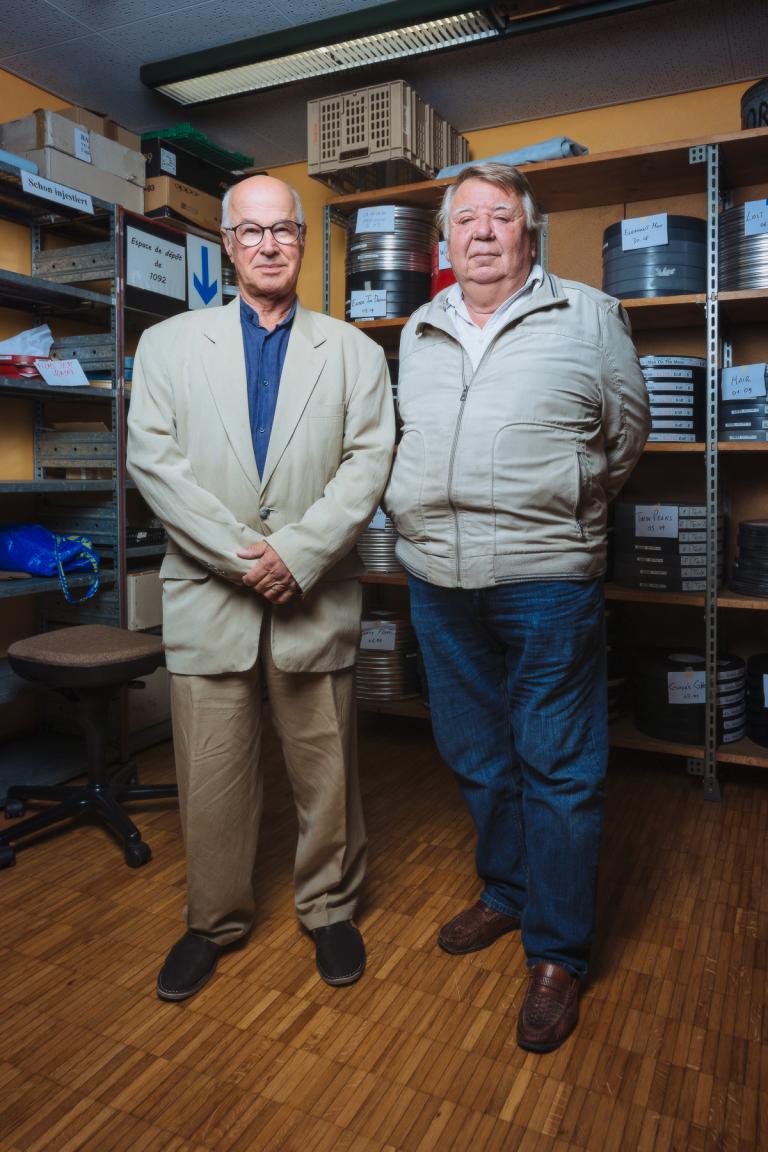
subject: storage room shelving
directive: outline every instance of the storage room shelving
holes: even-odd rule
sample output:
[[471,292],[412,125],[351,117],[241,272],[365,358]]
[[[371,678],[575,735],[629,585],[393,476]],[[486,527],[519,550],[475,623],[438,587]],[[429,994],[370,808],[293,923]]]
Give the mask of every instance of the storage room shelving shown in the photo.
[[[696,479],[707,508],[707,586],[704,594],[658,593],[606,584],[606,600],[624,605],[627,613],[642,612],[641,624],[655,628],[659,644],[666,643],[667,609],[691,631],[698,628],[706,655],[707,706],[706,737],[703,747],[668,743],[643,736],[625,718],[611,728],[612,745],[685,756],[690,771],[703,777],[705,796],[719,798],[718,764],[728,762],[768,767],[768,750],[747,739],[719,747],[716,742],[715,708],[716,656],[724,634],[742,655],[768,645],[768,600],[740,596],[724,588],[717,592],[717,501],[726,497],[731,522],[759,514],[754,510],[768,498],[767,444],[717,443],[717,370],[724,364],[748,361],[738,350],[745,347],[753,361],[768,361],[768,339],[759,330],[768,318],[768,290],[717,291],[718,211],[726,196],[731,203],[767,195],[768,182],[768,129],[761,128],[730,134],[534,164],[523,167],[547,220],[543,242],[543,259],[556,273],[601,286],[601,241],[604,227],[622,217],[682,210],[674,203],[696,201],[698,215],[706,216],[709,252],[707,291],[693,295],[622,301],[629,312],[637,345],[642,349],[651,340],[670,350],[680,335],[691,351],[707,359],[707,441],[695,444],[649,443],[635,477],[641,482],[660,470],[671,478],[686,471]],[[449,180],[438,180],[338,197],[326,207],[324,235],[325,308],[330,311],[333,225],[348,229],[358,209],[386,202],[436,208]],[[395,349],[406,318],[357,322],[359,326],[386,348]],[[406,587],[406,575],[367,573],[363,582],[391,597],[398,586]],[[428,711],[416,701],[377,705],[377,710],[428,717]],[[726,565],[732,561],[733,533],[726,547]]]

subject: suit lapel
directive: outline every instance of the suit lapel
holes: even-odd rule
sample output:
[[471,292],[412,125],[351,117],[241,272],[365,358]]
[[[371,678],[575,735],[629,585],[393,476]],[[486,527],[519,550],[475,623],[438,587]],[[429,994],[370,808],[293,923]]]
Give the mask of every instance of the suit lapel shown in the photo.
[[296,310],[281,378],[276,410],[261,485],[263,491],[288,445],[327,359],[322,347],[326,338],[313,324],[311,315],[298,303]]
[[240,317],[240,300],[239,295],[226,307],[204,314],[205,320],[202,361],[203,371],[230,444],[248,480],[258,492],[260,485],[252,441],[248,405],[246,369]]

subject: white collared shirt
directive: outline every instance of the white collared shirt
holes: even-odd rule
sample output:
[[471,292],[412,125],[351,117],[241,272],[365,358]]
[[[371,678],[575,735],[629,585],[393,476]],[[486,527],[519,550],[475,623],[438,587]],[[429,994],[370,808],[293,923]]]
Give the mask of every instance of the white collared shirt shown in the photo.
[[543,278],[543,270],[537,262],[532,267],[525,284],[500,305],[482,328],[471,319],[459,283],[453,284],[448,290],[446,297],[446,310],[451,319],[462,347],[466,350],[472,364],[473,370],[477,368],[485,350],[501,326],[506,323],[519,305],[528,297]]

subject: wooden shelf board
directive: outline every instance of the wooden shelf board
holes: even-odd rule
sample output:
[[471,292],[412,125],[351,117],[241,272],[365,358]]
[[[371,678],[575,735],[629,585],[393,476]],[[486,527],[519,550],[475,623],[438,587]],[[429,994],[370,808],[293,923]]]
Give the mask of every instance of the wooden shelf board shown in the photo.
[[768,443],[758,442],[740,441],[738,442],[722,442],[718,443],[718,451],[730,453],[761,452],[768,452]]
[[716,751],[716,758],[718,763],[732,763],[764,768],[768,768],[768,749],[747,738],[736,742],[719,746]]
[[704,607],[704,593],[661,592],[625,587],[610,582],[605,584],[605,596],[607,600],[647,603],[656,603]]
[[718,293],[721,315],[727,320],[743,322],[764,322],[768,317],[768,289],[752,289],[735,291],[722,291]]
[[609,731],[609,742],[612,747],[632,749],[654,752],[661,754],[669,754],[700,759],[704,757],[704,749],[700,746],[659,740],[638,731],[628,717],[623,717],[611,724]]
[[718,608],[729,608],[764,611],[768,611],[768,598],[753,597],[739,594],[724,588],[718,595],[717,600],[717,604]]
[[415,697],[396,701],[371,701],[358,699],[357,703],[360,710],[368,712],[430,720],[431,715],[429,710],[419,698]]
[[645,445],[644,452],[651,453],[704,453],[706,446],[704,442],[684,443],[651,442]]
[[404,571],[387,573],[372,571],[366,571],[360,578],[361,582],[367,584],[377,584],[407,586],[407,576]]

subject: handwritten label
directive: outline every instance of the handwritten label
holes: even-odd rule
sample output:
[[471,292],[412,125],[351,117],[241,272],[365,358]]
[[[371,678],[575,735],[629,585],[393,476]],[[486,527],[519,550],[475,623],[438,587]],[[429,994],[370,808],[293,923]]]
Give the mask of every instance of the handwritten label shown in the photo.
[[678,506],[664,506],[660,505],[646,506],[636,505],[635,510],[635,536],[640,537],[671,538],[678,538]]
[[90,141],[90,134],[88,130],[77,124],[74,129],[74,142],[75,156],[82,161],[90,164],[92,161]]
[[370,529],[377,530],[382,530],[386,528],[386,515],[384,511],[381,507],[378,507],[373,517],[368,526]]
[[747,365],[735,366],[721,369],[721,396],[724,401],[766,396],[766,363],[761,363]]
[[452,268],[448,255],[448,246],[447,241],[441,240],[438,244],[438,269],[440,270]]
[[361,626],[361,638],[360,649],[365,650],[394,651],[396,643],[396,626],[393,622],[364,620]]
[[185,246],[156,237],[132,227],[127,227],[127,284],[146,291],[186,301],[187,279]]
[[355,232],[395,232],[395,205],[382,205],[358,210]]
[[622,237],[622,250],[627,251],[660,245],[667,245],[668,238],[667,213],[662,213],[654,215],[622,221],[621,233]]
[[176,155],[167,149],[160,146],[160,169],[169,174],[175,176],[177,171]]
[[35,364],[42,377],[49,386],[58,387],[88,387],[90,382],[77,359],[36,359]]
[[21,171],[22,188],[29,194],[77,209],[88,214],[95,214],[91,196],[26,171]]
[[744,208],[744,232],[746,236],[763,234],[768,232],[768,200],[758,200],[745,203]]
[[667,673],[668,691],[668,703],[682,705],[701,704],[706,702],[706,672],[687,670],[685,671]]
[[350,319],[367,319],[384,318],[387,314],[387,291],[383,290],[352,290],[350,304]]

